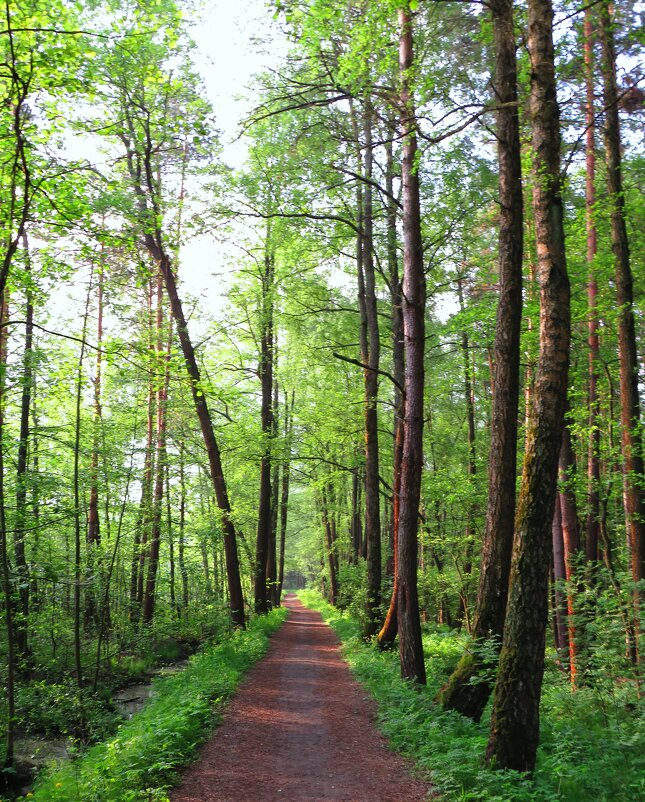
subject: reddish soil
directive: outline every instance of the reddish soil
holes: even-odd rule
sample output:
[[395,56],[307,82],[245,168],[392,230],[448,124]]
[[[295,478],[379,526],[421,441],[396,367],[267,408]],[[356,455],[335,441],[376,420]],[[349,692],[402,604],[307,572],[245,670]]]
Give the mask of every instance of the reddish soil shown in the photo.
[[304,608],[296,598],[287,597],[285,604],[290,610],[287,621],[273,637],[269,652],[250,672],[232,702],[222,724],[201,751],[198,760],[185,773],[181,783],[171,796],[172,802],[402,802],[421,802],[429,795],[429,787],[411,777],[404,759],[389,750],[383,737],[374,727],[375,707],[352,677],[340,655],[338,639],[317,613]]

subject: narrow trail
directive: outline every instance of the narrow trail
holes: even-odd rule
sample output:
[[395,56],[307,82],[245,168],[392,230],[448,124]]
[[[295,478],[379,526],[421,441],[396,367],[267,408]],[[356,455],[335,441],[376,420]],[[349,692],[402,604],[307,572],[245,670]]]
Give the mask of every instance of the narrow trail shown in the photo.
[[404,760],[390,751],[374,725],[375,707],[352,677],[341,657],[337,637],[316,612],[307,609],[295,598],[288,596],[284,604],[290,609],[287,621],[273,637],[269,652],[251,671],[235,696],[222,724],[201,751],[198,760],[185,773],[180,785],[171,795],[171,802],[420,802],[428,797],[429,787],[412,778]]

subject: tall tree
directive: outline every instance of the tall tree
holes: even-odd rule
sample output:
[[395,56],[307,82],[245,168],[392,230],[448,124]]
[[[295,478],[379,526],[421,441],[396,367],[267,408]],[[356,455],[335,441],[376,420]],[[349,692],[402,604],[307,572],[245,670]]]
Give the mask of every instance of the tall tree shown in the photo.
[[[605,109],[604,139],[605,143],[607,190],[610,206],[610,220],[611,242],[614,259],[616,296],[618,311],[618,344],[620,371],[620,409],[623,462],[623,496],[627,534],[631,552],[632,580],[637,583],[645,578],[645,503],[643,447],[641,432],[641,408],[638,377],[638,357],[635,328],[633,279],[626,223],[626,212],[622,173],[621,143],[616,72],[616,61],[612,14],[612,5],[608,0],[604,0],[600,5],[600,36],[602,51],[603,98]],[[637,653],[639,657],[640,613],[643,591],[634,589],[634,627]]]
[[482,648],[490,637],[499,649],[506,609],[512,547],[516,484],[517,422],[519,395],[520,330],[522,310],[523,203],[521,177],[521,161],[517,99],[517,72],[512,0],[493,0],[491,7],[496,57],[494,84],[494,93],[496,104],[500,215],[498,248],[499,252],[499,297],[494,348],[492,409],[491,414],[491,443],[488,464],[489,488],[477,600],[472,629],[475,645],[462,658],[446,686],[439,693],[444,708],[452,709],[479,721],[492,689],[491,681],[481,676],[476,684],[470,680],[485,667],[490,650]]
[[405,363],[405,411],[401,468],[397,569],[399,650],[402,676],[425,685],[426,679],[419,612],[417,570],[419,506],[423,460],[425,309],[425,283],[419,189],[416,112],[412,87],[413,83],[414,51],[411,11],[407,2],[399,11],[400,122],[402,142],[403,262],[402,308]]
[[534,769],[539,736],[539,708],[543,675],[552,523],[555,502],[558,459],[563,430],[568,378],[570,334],[570,289],[566,266],[560,174],[560,143],[559,110],[556,91],[553,38],[553,10],[550,0],[530,0],[528,7],[528,44],[531,69],[530,111],[534,160],[533,204],[537,247],[540,303],[539,355],[527,432],[521,484],[517,506],[509,593],[498,677],[496,682],[487,759],[497,767],[528,771]]

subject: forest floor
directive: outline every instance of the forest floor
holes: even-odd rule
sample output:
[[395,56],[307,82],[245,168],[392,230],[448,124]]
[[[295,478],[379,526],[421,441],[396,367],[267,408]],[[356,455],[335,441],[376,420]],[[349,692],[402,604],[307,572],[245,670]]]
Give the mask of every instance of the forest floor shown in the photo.
[[431,792],[427,785],[413,778],[404,759],[390,751],[383,736],[375,728],[375,705],[353,678],[341,657],[338,639],[318,613],[307,609],[292,595],[283,602],[289,609],[289,618],[273,637],[269,652],[250,672],[234,698],[222,723],[210,741],[200,750],[198,759],[185,773],[180,784],[170,797],[172,802],[423,802]]

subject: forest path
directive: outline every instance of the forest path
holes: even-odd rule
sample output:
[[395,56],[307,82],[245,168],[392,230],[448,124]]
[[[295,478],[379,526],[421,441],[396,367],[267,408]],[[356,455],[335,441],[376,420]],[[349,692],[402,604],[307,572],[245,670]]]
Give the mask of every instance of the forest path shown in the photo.
[[185,773],[180,785],[170,796],[171,802],[389,802],[422,802],[429,793],[428,787],[412,778],[403,759],[389,750],[383,737],[375,728],[375,707],[352,677],[340,654],[338,639],[318,613],[307,609],[294,597],[287,597],[288,619],[273,637],[268,653],[251,671],[237,692],[221,725],[200,752],[198,760]]

